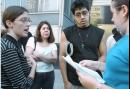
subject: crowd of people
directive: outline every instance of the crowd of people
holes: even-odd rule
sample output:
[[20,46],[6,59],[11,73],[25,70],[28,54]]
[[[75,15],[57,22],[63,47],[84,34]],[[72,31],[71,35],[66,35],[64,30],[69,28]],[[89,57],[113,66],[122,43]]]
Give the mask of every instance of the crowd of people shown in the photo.
[[[32,35],[29,31],[29,27],[31,26],[31,20],[29,16],[29,12],[26,8],[19,6],[11,6],[6,8],[2,16],[2,22],[5,29],[1,33],[1,89],[53,89],[54,85],[55,78],[54,69],[54,65],[59,58],[59,65],[64,85],[64,89],[129,89],[129,0],[111,0],[110,8],[112,13],[112,20],[115,26],[115,27],[119,31],[113,30],[113,34],[108,39],[106,44],[105,40],[105,34],[104,30],[99,28],[95,26],[90,23],[90,15],[91,17],[89,3],[87,0],[76,0],[72,2],[71,7],[70,8],[74,18],[75,24],[62,30],[61,34],[59,48],[60,52],[57,56],[57,51],[58,49],[56,44],[51,25],[48,21],[42,21],[37,25],[36,34]],[[66,51],[66,44],[70,42],[73,47],[73,51],[70,55],[74,62],[78,63],[82,66],[90,69],[95,71],[104,79],[105,83],[100,83],[93,77],[87,74],[85,74],[75,69],[65,61],[64,57],[67,56]]]

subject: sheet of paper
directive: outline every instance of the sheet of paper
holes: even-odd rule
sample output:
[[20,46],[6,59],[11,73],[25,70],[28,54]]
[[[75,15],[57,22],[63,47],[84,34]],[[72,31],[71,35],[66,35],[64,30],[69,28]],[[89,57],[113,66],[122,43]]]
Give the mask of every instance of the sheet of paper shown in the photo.
[[86,67],[84,67],[77,63],[73,61],[71,57],[68,55],[65,57],[63,57],[67,63],[71,65],[72,67],[81,72],[85,74],[87,74],[93,77],[98,81],[101,83],[105,83],[105,82],[99,74],[93,70],[90,69]]

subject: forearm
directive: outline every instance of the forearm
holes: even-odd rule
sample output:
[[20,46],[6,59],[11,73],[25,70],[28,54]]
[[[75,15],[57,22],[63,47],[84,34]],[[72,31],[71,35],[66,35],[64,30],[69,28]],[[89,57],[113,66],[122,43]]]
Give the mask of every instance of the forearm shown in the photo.
[[[86,89],[115,89],[107,85],[99,83],[94,81],[93,83],[83,83],[83,87]],[[91,81],[91,80],[90,79],[90,81]],[[89,81],[88,80],[88,82],[89,82]]]
[[101,55],[98,61],[105,62],[105,56],[106,58],[105,54],[102,54],[102,57]]
[[36,66],[32,66],[30,73],[28,77],[32,79],[34,79],[36,70]]
[[63,58],[60,58],[59,63],[60,64],[60,68],[62,76],[64,83],[68,82],[66,69],[66,63]]
[[105,70],[105,63],[103,62],[98,61],[97,64],[98,65],[97,68],[98,70],[103,71]]
[[58,56],[48,55],[49,56],[40,55],[39,58],[40,60],[45,62],[48,63],[56,63],[57,57]]
[[97,84],[95,89],[115,89],[111,87],[104,84]]

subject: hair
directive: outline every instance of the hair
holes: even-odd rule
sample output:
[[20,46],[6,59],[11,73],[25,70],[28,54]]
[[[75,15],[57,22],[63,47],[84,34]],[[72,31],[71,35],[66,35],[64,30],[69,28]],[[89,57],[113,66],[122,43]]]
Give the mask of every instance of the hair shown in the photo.
[[45,21],[41,21],[38,26],[36,30],[36,39],[38,42],[42,42],[42,39],[40,31],[41,28],[44,24],[48,25],[50,31],[50,35],[48,39],[49,44],[50,43],[53,43],[55,40],[52,30],[52,28],[50,24],[48,23],[50,22]]
[[128,17],[129,15],[129,0],[111,0],[114,2],[114,6],[118,12],[119,11],[123,8],[120,6],[125,5],[126,5],[128,9]]
[[5,35],[6,35],[7,31],[6,29],[1,29],[1,37]]
[[24,12],[28,12],[29,11],[25,8],[20,6],[11,6],[7,8],[6,8],[3,14],[2,20],[3,24],[5,27],[6,28],[8,28],[7,24],[6,26],[6,21],[9,20],[12,22],[18,17],[24,13]]
[[71,8],[71,10],[74,15],[76,13],[74,12],[78,9],[86,8],[89,12],[90,8],[89,7],[89,2],[86,0],[76,0],[72,3]]

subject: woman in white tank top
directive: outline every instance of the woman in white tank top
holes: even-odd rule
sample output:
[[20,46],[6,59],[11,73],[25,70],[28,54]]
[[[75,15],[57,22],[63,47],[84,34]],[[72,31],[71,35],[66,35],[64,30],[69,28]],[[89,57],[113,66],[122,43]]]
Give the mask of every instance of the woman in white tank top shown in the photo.
[[54,42],[54,38],[51,26],[47,21],[44,21],[40,22],[37,28],[36,33],[36,37],[30,37],[27,43],[26,48],[26,55],[29,56],[33,57],[36,61],[37,63],[36,74],[33,86],[32,85],[32,89],[53,89],[54,81],[54,68],[53,64],[56,63],[57,55],[57,47],[55,43],[52,42]]

